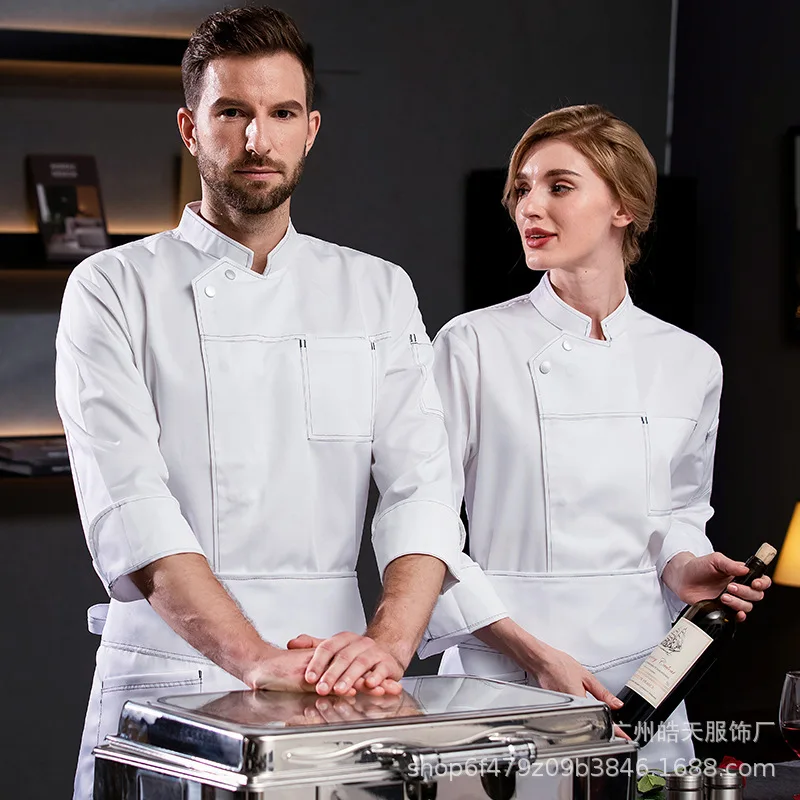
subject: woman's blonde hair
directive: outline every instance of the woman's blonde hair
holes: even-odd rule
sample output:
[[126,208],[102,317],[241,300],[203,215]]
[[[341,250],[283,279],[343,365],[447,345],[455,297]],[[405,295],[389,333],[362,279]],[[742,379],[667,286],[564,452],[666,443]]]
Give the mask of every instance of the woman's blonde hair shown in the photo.
[[503,203],[513,218],[517,204],[515,181],[518,173],[533,146],[546,139],[557,138],[570,144],[584,156],[617,196],[625,210],[634,219],[625,229],[622,254],[626,268],[637,262],[641,254],[639,240],[651,223],[655,205],[657,172],[655,161],[637,132],[630,126],[599,105],[577,105],[554,110],[538,118],[526,131],[515,147],[511,156],[504,190]]

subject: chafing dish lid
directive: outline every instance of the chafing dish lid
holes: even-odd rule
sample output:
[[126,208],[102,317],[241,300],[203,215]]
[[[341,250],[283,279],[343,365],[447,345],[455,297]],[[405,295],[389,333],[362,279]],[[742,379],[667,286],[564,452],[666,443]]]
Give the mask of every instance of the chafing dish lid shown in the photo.
[[148,702],[128,701],[123,709],[118,736],[111,741],[152,752],[170,753],[248,775],[262,774],[297,768],[328,767],[348,759],[352,765],[366,748],[382,742],[400,742],[435,747],[517,731],[562,744],[566,741],[601,741],[610,737],[610,718],[604,704],[532,687],[467,676],[426,676],[402,679],[403,695],[376,697],[361,694],[351,698],[325,698],[310,694],[262,691],[238,691],[214,694],[206,693],[172,696]]

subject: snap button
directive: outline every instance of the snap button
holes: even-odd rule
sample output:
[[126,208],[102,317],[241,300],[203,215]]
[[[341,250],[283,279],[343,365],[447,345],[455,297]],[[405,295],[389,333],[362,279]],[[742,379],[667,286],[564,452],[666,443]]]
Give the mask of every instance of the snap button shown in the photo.
[[544,361],[539,365],[539,369],[541,373],[546,374],[551,371],[551,363],[548,361]]
[[229,279],[230,280],[234,280],[236,276],[234,270],[230,269],[226,269],[225,274],[224,272],[225,277]]
[[567,340],[563,340],[562,342],[562,346],[565,351],[570,351],[574,348],[571,342]]
[[209,285],[205,287],[204,292],[209,298],[214,297],[216,293],[216,290],[214,286]]

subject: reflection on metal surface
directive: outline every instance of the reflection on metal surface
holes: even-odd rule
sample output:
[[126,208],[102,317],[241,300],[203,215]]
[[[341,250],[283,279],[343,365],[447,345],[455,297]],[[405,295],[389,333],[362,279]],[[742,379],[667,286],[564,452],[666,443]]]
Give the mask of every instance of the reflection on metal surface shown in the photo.
[[506,774],[500,773],[487,773],[481,776],[481,783],[486,794],[492,800],[510,800],[514,795],[516,788],[516,774],[513,770]]
[[449,746],[441,749],[412,747],[400,745],[369,748],[369,755],[393,771],[398,773],[404,781],[420,780],[426,782],[434,781],[439,777],[467,764],[472,764],[484,771],[490,768],[496,771],[512,772],[523,760],[531,764],[536,758],[537,750],[534,742],[498,744],[494,741],[476,743],[471,746]]
[[[635,775],[635,745],[612,737],[609,711],[603,704],[518,685],[469,677],[429,676],[403,680],[404,692],[401,696],[338,698],[275,692],[240,692],[187,695],[125,705],[118,734],[96,749],[95,800],[156,800],[143,794],[163,790],[165,798],[179,797],[183,800],[217,800],[222,798],[302,800],[369,800],[375,798],[504,799],[516,796],[541,800],[600,800],[598,780],[572,781],[567,771],[581,760],[603,763],[610,758],[632,758],[631,780],[617,780],[612,799],[628,798]],[[539,778],[532,766],[555,765],[557,775],[542,772]],[[552,794],[549,788],[567,785],[570,794]]]

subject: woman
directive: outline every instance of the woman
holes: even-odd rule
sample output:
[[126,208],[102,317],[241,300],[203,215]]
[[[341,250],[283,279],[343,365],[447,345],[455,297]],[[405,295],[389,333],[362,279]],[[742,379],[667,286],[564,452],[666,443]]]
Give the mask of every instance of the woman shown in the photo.
[[[463,492],[470,523],[470,555],[476,564],[465,568],[461,582],[440,599],[421,652],[424,656],[445,650],[440,671],[523,681],[577,695],[589,693],[617,708],[621,702],[614,696],[667,631],[682,605],[720,593],[742,621],[771,582],[763,577],[748,588],[729,582],[747,571],[743,564],[714,551],[703,530],[713,511],[709,503],[722,376],[718,354],[701,340],[636,308],[626,289],[626,272],[639,256],[638,238],[650,224],[655,199],[656,167],[642,140],[632,128],[598,106],[575,106],[547,113],[527,130],[511,155],[504,201],[521,234],[527,268],[545,273],[531,295],[460,316],[446,325],[435,340],[436,374],[448,426],[457,499]],[[641,753],[651,768],[671,769],[676,759],[693,757],[691,733],[682,704],[668,723],[671,734],[655,738]]]

